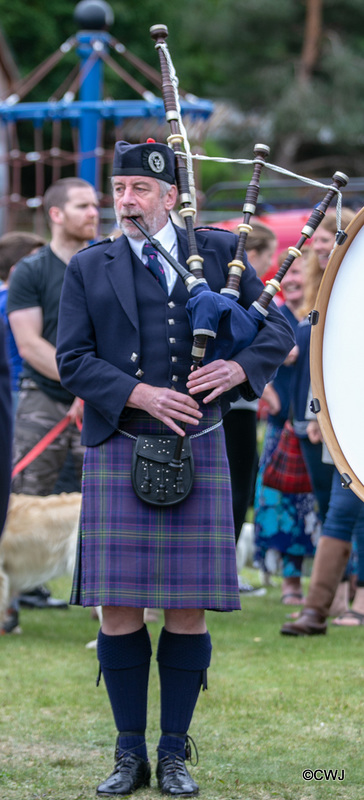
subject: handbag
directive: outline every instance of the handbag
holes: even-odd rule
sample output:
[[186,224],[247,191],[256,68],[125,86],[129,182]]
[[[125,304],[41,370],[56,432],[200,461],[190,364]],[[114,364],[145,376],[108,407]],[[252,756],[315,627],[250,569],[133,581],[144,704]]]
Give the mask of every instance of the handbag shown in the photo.
[[312,492],[312,485],[301,451],[299,440],[295,433],[291,422],[287,420],[284,425],[276,448],[273,452],[271,458],[264,471],[262,481],[263,485],[272,488],[277,489],[285,493],[303,493]]
[[146,503],[156,506],[163,507],[171,506],[181,502],[188,496],[192,488],[194,475],[194,464],[190,440],[188,436],[184,436],[181,457],[181,467],[175,468],[170,466],[175,450],[177,435],[167,435],[153,434],[149,435],[141,434],[136,439],[133,450],[131,472],[132,486],[137,496]]

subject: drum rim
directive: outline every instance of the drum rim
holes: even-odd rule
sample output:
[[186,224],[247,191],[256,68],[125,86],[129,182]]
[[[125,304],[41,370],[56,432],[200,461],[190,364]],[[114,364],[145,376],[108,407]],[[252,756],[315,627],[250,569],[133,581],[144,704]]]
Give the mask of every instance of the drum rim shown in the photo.
[[319,401],[320,409],[317,413],[317,418],[323,438],[336,467],[343,479],[346,475],[350,480],[350,489],[364,502],[364,486],[350,465],[340,446],[332,425],[326,397],[323,375],[323,345],[326,317],[331,292],[343,259],[356,236],[364,225],[364,206],[356,215],[346,228],[347,238],[343,244],[336,246],[331,255],[322,278],[315,304],[315,309],[318,313],[318,319],[316,324],[312,324],[310,342],[310,366],[311,382],[313,398]]

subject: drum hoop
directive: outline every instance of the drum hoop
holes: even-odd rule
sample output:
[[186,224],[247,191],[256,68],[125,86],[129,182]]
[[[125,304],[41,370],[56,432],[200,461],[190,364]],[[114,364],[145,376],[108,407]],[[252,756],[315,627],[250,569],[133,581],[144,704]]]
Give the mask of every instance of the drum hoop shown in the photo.
[[317,413],[317,418],[323,438],[327,446],[336,467],[341,475],[348,475],[351,481],[350,488],[364,502],[364,487],[349,463],[341,448],[336,436],[331,420],[327,402],[323,376],[323,346],[327,309],[333,286],[344,257],[355,238],[364,225],[364,207],[356,215],[346,228],[347,238],[343,244],[335,247],[326,267],[319,289],[315,304],[315,309],[319,315],[317,324],[312,325],[310,345],[310,369],[313,398],[319,400],[320,409]]

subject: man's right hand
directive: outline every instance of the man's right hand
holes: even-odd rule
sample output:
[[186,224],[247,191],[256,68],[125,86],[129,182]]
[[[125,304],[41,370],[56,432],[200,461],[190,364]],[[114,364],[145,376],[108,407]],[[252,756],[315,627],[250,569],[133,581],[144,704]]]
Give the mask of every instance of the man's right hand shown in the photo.
[[148,384],[139,383],[132,391],[126,403],[126,406],[147,411],[150,415],[161,421],[179,435],[185,436],[184,430],[177,424],[176,420],[188,424],[197,426],[203,415],[199,408],[198,403],[190,396],[168,388],[162,387],[155,387]]
[[281,409],[281,405],[280,398],[278,394],[271,383],[270,383],[265,386],[261,399],[267,404],[269,413],[272,415],[277,415]]

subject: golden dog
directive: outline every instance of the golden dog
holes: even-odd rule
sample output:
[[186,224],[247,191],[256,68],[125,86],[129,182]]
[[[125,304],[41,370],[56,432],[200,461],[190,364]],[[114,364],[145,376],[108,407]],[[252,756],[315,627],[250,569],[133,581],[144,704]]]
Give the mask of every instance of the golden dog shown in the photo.
[[0,540],[0,630],[11,599],[21,593],[56,577],[72,572],[75,560],[78,526],[81,503],[81,493],[76,493],[42,496],[36,496],[21,494],[11,494],[4,532]]

